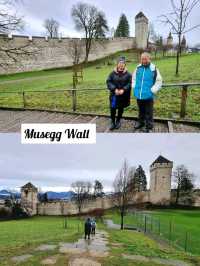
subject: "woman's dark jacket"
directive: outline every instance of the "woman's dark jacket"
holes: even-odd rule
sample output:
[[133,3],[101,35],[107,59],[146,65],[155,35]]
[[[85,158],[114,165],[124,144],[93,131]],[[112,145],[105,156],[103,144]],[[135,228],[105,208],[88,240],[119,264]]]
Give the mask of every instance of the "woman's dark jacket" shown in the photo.
[[91,223],[88,219],[85,223],[85,234],[90,234],[91,230]]
[[[129,106],[130,104],[131,82],[132,84],[132,75],[126,70],[123,72],[119,72],[116,70],[114,70],[109,76],[107,80],[107,87],[109,91],[110,89],[110,104],[111,108],[124,108]],[[124,94],[122,95],[115,95],[115,90],[117,89],[124,89]]]

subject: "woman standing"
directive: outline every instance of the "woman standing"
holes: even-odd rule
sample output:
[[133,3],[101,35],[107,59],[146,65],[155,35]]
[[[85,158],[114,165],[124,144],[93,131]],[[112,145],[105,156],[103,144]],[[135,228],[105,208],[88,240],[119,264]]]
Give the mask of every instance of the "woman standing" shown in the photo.
[[[107,80],[107,86],[109,91],[110,89],[110,101],[111,119],[111,123],[110,130],[119,129],[121,126],[121,120],[124,110],[124,108],[128,107],[130,104],[130,98],[131,86],[132,78],[131,74],[127,71],[126,66],[126,62],[125,57],[120,57],[118,61],[116,69],[110,74]],[[117,119],[116,117],[117,109],[118,110]]]

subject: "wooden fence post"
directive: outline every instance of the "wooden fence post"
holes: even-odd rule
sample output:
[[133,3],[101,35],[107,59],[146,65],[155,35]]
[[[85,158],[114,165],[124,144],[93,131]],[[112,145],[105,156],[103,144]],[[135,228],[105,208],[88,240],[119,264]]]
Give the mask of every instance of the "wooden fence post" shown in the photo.
[[145,220],[144,229],[144,233],[148,232],[147,231],[147,216],[145,214]]
[[169,226],[169,241],[171,245],[172,242],[172,222],[170,219]]
[[181,106],[180,117],[180,118],[184,118],[186,116],[186,112],[187,96],[188,87],[187,85],[183,85],[182,90]]
[[161,227],[160,218],[158,221],[158,232],[160,236],[161,233]]
[[186,253],[188,249],[188,232],[186,232],[185,239],[185,247],[184,248]]
[[72,98],[72,109],[74,113],[76,111],[77,101],[76,86],[76,78],[77,77],[73,76],[73,83]]
[[25,96],[25,92],[23,90],[22,94],[23,102],[23,107],[25,110],[26,105]]

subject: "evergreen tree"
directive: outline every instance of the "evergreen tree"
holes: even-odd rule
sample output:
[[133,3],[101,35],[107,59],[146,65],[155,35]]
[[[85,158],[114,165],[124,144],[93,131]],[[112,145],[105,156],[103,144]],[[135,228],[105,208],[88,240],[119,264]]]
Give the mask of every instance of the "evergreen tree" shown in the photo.
[[115,37],[129,37],[130,35],[130,30],[129,23],[125,14],[122,14],[119,20],[119,23],[115,32]]
[[94,195],[97,196],[102,196],[103,192],[103,186],[101,182],[97,180],[95,180],[94,187]]
[[179,202],[179,198],[185,193],[190,193],[192,196],[192,191],[194,187],[193,181],[195,177],[194,174],[189,171],[185,165],[178,165],[176,169],[173,174],[175,183],[176,183],[176,204],[180,203]]
[[134,176],[134,181],[135,191],[139,191],[138,192],[142,191],[146,191],[147,189],[147,181],[145,172],[141,165],[139,165],[139,166],[136,170]]

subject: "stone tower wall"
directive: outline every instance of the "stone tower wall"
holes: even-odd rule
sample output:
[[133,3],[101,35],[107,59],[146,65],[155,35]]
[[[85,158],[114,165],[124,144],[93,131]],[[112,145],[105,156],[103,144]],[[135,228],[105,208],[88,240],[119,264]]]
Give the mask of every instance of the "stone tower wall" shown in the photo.
[[165,205],[170,203],[171,199],[171,180],[173,164],[171,163],[155,163],[154,165],[150,167],[150,202],[153,204],[161,204]]
[[148,21],[145,17],[135,18],[135,31],[136,43],[136,47],[139,49],[146,49],[147,47],[148,31],[148,26],[149,28]]
[[29,189],[31,190],[22,189],[21,194],[21,203],[24,208],[28,211],[30,215],[36,215],[37,213],[38,198],[38,194],[37,191],[33,190]]

